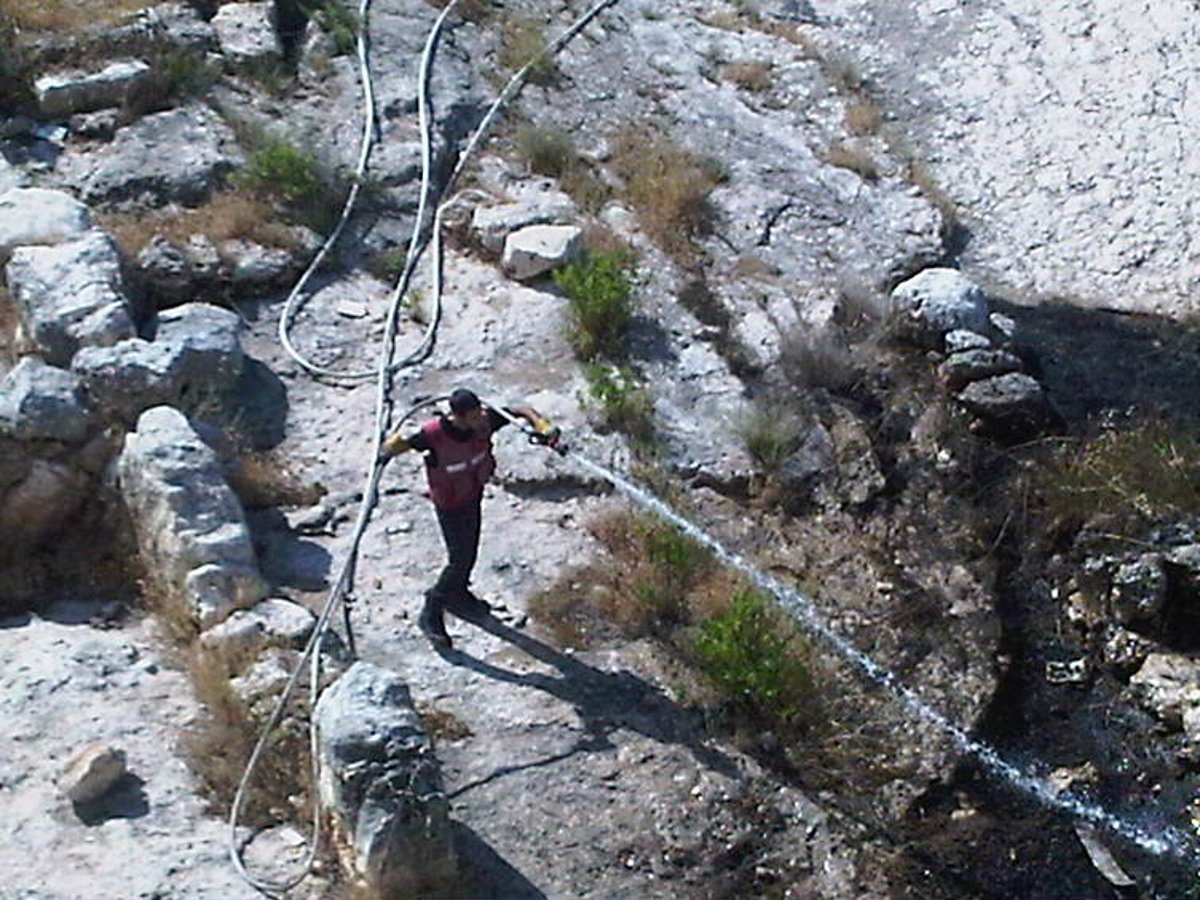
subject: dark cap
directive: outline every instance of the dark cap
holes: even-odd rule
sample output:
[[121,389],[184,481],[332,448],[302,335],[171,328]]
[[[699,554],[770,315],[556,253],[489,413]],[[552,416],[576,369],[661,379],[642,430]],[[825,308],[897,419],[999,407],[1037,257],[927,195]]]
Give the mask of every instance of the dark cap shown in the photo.
[[480,400],[476,394],[470,390],[463,388],[457,388],[450,394],[449,404],[451,411],[457,414],[465,413],[478,408],[482,405]]

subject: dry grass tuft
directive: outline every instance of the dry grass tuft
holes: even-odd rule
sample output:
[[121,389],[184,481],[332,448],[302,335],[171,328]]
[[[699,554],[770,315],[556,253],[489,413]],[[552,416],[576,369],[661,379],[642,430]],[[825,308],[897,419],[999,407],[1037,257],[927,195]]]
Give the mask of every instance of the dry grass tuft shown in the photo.
[[527,76],[529,81],[536,84],[545,84],[552,80],[557,71],[554,58],[545,54],[547,42],[542,26],[533,19],[518,15],[507,15],[501,23],[501,45],[498,58],[501,65],[514,73],[532,62]]
[[721,71],[722,78],[746,90],[759,93],[768,91],[772,85],[772,66],[769,62],[756,61],[731,63],[724,66]]
[[287,461],[274,451],[251,451],[238,455],[227,475],[228,482],[244,506],[248,508],[293,507],[311,506],[317,503],[326,492],[325,486],[308,479],[295,471]]
[[20,327],[20,318],[14,301],[6,285],[0,284],[0,363],[9,366],[16,363],[17,353],[18,334]]
[[868,152],[848,143],[839,141],[830,146],[825,155],[825,161],[831,165],[851,171],[867,181],[877,181],[881,174],[877,164]]
[[[228,661],[194,648],[189,657],[189,669],[196,694],[208,715],[185,732],[181,740],[181,749],[191,769],[200,779],[203,791],[213,811],[221,815],[228,814],[246,764],[263,723],[250,713],[232,688],[228,675]],[[283,720],[275,735],[275,741],[262,756],[245,798],[242,823],[251,827],[267,826],[282,821],[304,822],[310,816],[313,791],[308,765],[309,751],[304,711],[297,709]]]
[[293,249],[297,241],[290,228],[280,222],[270,202],[241,191],[225,191],[214,194],[208,203],[196,208],[169,211],[159,215],[140,213],[97,214],[98,221],[114,238],[128,258],[135,258],[155,236],[161,236],[173,243],[182,243],[193,234],[206,235],[215,243],[237,238],[251,240],[264,246]]
[[870,136],[878,133],[882,124],[882,111],[876,103],[866,98],[859,98],[847,105],[845,112],[845,122],[848,132],[855,136]]
[[471,737],[474,733],[470,727],[452,712],[437,709],[424,703],[418,703],[417,709],[426,733],[435,743],[439,741],[454,742]]
[[23,31],[58,32],[72,32],[84,30],[89,26],[111,24],[129,13],[155,5],[158,0],[0,0],[0,20],[7,20]]
[[613,140],[612,168],[625,184],[624,196],[635,209],[643,227],[656,243],[679,262],[690,265],[699,253],[694,241],[710,232],[714,213],[708,196],[722,179],[722,175],[713,164],[676,145],[661,133],[650,129],[630,126],[618,131]]

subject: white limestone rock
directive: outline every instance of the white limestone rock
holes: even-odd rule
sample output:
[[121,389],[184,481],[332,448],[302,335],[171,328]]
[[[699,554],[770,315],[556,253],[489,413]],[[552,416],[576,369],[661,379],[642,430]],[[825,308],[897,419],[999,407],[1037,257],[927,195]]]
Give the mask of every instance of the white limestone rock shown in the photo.
[[533,225],[514,231],[505,239],[502,264],[506,274],[519,281],[527,281],[574,261],[581,254],[583,246],[583,229],[573,225]]
[[62,116],[120,105],[149,80],[152,74],[151,68],[145,61],[135,59],[111,62],[99,71],[82,73],[75,71],[48,73],[34,81],[34,91],[43,114],[49,116]]
[[71,760],[59,779],[58,785],[63,794],[75,804],[86,804],[101,799],[126,773],[126,755],[124,750],[102,742],[96,742],[80,750]]
[[[66,192],[39,188],[14,187],[0,194],[0,265],[7,262],[14,248],[19,246],[55,244],[78,237],[93,227],[91,215],[86,206]],[[0,161],[0,168],[8,165]]]

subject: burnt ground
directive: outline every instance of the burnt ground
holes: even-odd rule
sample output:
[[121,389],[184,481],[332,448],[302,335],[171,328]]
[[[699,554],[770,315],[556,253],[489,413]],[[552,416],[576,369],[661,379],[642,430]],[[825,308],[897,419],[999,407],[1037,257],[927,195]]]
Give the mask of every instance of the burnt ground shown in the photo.
[[[1083,796],[1152,835],[1167,825],[1195,837],[1185,814],[1200,787],[1200,769],[1179,760],[1180,734],[1172,734],[1127,697],[1127,676],[1097,664],[1085,683],[1054,684],[1046,678],[1046,664],[1089,656],[1088,640],[1066,618],[1061,600],[1052,591],[1083,561],[1072,540],[1079,523],[1065,523],[1041,512],[1026,475],[1044,459],[1045,447],[1036,444],[997,450],[977,473],[981,522],[1001,533],[992,543],[997,567],[996,590],[1003,631],[1001,650],[1009,665],[978,735],[1005,758],[1042,777],[1059,768],[1096,767]],[[911,814],[908,863],[915,898],[923,881],[958,885],[959,897],[1053,900],[1060,898],[1180,898],[1200,896],[1195,868],[1171,856],[1156,857],[1106,834],[1104,843],[1136,885],[1116,888],[1093,867],[1067,816],[1040,808],[1029,798],[967,760],[950,785],[929,793]],[[1149,318],[1052,305],[1029,309],[997,303],[996,308],[1017,320],[1022,350],[1063,415],[1065,436],[1078,437],[1125,422],[1164,421],[1193,436],[1200,420],[1200,328]],[[1176,624],[1170,644],[1178,651],[1197,648],[1194,628],[1181,633]],[[1166,643],[1164,633],[1146,635]]]

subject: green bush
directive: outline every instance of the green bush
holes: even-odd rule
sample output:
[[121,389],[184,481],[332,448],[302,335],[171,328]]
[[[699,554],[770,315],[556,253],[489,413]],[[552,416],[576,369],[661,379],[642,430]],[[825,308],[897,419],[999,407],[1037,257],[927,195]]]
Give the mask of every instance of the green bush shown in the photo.
[[653,439],[653,402],[634,371],[624,366],[596,364],[588,367],[586,373],[589,384],[589,403],[599,409],[603,427],[629,435],[637,441],[648,443]]
[[619,253],[591,252],[581,260],[554,271],[553,280],[568,298],[568,340],[579,358],[590,362],[600,357],[618,359],[624,356],[623,339],[633,311],[630,282],[625,258]]
[[360,24],[358,13],[337,0],[301,0],[300,6],[330,35],[339,54],[347,54],[354,51]]
[[273,197],[291,205],[297,205],[309,201],[320,192],[320,181],[317,175],[315,161],[311,155],[282,140],[270,140],[261,147],[253,152],[246,167],[234,177],[238,186],[258,194]]
[[774,724],[794,727],[803,725],[814,702],[814,681],[803,645],[765,595],[758,591],[744,588],[736,593],[728,610],[703,623],[692,647],[695,658],[704,672],[738,709]]

